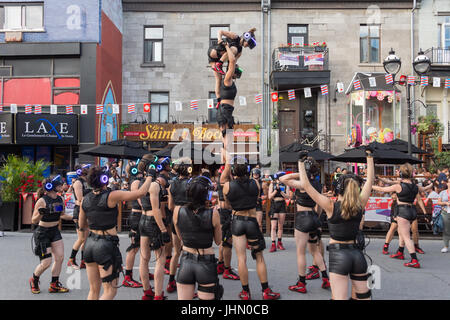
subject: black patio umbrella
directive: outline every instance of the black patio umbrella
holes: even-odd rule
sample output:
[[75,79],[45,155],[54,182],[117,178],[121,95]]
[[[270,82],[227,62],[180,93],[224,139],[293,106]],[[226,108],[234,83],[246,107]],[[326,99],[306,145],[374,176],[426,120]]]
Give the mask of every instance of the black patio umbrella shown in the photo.
[[298,152],[304,150],[311,150],[315,149],[315,148],[308,145],[302,144],[298,142],[295,142],[280,148],[280,152]]
[[[422,163],[422,161],[405,153],[392,149],[383,147],[380,149],[374,148],[374,153],[373,153],[375,164],[402,164],[406,163],[415,164]],[[330,160],[340,162],[366,163],[366,158],[365,149],[362,147],[358,147],[356,148],[350,149],[342,154],[330,159]]]
[[[408,142],[400,139],[396,139],[392,141],[385,144],[387,145],[398,151],[406,153],[408,152]],[[411,146],[412,153],[419,154],[425,154],[428,152],[419,148],[413,144]]]
[[136,159],[140,158],[149,153],[149,151],[143,148],[140,142],[131,141],[124,139],[118,140],[104,143],[88,149],[81,151],[77,152],[78,154],[82,154],[100,157],[114,158],[127,159]]
[[[308,153],[308,156],[311,156],[314,160],[319,161],[325,161],[329,160],[334,157],[334,155],[324,152],[317,148],[313,148],[315,149],[311,149]],[[298,160],[298,152],[280,152],[280,162],[297,162]]]

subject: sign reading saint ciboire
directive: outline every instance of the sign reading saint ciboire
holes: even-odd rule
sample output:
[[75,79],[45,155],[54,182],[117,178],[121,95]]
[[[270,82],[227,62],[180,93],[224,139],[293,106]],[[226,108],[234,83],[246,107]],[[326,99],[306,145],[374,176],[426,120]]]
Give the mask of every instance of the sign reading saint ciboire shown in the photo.
[[0,144],[9,144],[13,143],[13,115],[11,114],[0,114]]
[[78,144],[78,115],[67,115],[57,114],[59,115],[41,114],[36,115],[30,114],[16,114],[16,144],[23,144],[74,145]]

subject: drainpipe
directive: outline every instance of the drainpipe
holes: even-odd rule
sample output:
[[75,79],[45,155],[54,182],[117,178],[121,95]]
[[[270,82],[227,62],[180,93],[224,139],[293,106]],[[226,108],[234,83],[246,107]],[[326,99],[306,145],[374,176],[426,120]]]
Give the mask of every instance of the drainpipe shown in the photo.
[[265,44],[265,30],[264,15],[265,9],[264,0],[261,0],[261,90],[262,94],[261,113],[261,130],[260,139],[259,150],[260,154],[267,154],[266,150],[267,150],[266,130],[269,129],[265,126],[267,125],[265,110],[266,99],[264,90],[265,86],[265,61],[264,57],[265,50],[264,52]]
[[[414,29],[415,31],[415,11],[417,8],[417,1],[415,0],[413,2],[413,7],[411,11],[411,67],[413,64],[416,50],[415,49],[415,40],[414,38],[415,34]],[[411,108],[411,113],[412,111],[411,117],[411,121],[415,121],[415,109],[414,104]],[[415,101],[415,86],[411,91],[411,101]],[[414,71],[413,69],[413,73],[414,75]],[[410,125],[406,126],[409,127],[409,126]]]

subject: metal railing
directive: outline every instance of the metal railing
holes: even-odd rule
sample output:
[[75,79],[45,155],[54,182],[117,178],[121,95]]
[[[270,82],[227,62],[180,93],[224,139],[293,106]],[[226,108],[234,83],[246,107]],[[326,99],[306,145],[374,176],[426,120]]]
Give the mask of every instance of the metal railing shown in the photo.
[[425,55],[430,59],[432,65],[438,64],[443,65],[450,65],[450,49],[436,48],[433,47],[425,51]]
[[272,71],[317,71],[328,70],[328,49],[319,47],[281,47],[274,49],[272,56]]

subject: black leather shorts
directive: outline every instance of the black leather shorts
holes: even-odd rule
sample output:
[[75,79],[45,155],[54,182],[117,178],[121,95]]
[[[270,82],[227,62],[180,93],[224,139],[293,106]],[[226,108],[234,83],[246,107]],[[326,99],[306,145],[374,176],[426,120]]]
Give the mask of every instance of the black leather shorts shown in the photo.
[[216,260],[214,254],[210,255],[196,255],[183,251],[180,258],[180,266],[177,272],[176,279],[177,283],[183,284],[187,284],[192,285],[197,283],[202,285],[207,284],[218,283],[217,267]]
[[[73,218],[74,220],[78,220],[79,218],[80,207],[77,205],[75,205],[73,211]],[[79,227],[76,228],[79,229]]]
[[232,211],[228,209],[219,209],[220,222],[222,231],[222,240],[227,240],[231,238],[232,234],[231,230],[232,216]]
[[[342,275],[357,274],[367,274],[367,262],[361,250],[357,249],[354,245],[342,245],[332,244],[327,247],[327,249],[329,252],[329,272],[338,274]],[[335,247],[339,246],[339,248]]]
[[98,235],[91,232],[88,237],[85,244],[84,255],[84,259],[86,263],[96,263],[100,266],[102,266],[105,271],[111,266],[113,267],[112,272],[112,279],[118,278],[119,274],[122,270],[122,256],[119,247],[119,240],[118,236]]
[[301,232],[307,233],[315,231],[321,226],[321,223],[319,218],[317,214],[313,211],[298,211],[295,215],[295,229],[296,229]]
[[139,224],[139,230],[142,238],[143,237],[148,237],[150,241],[149,245],[151,250],[158,250],[164,245],[162,240],[161,233],[161,232],[153,216],[147,216],[143,214],[141,217]]
[[411,205],[398,205],[397,207],[398,215],[396,216],[401,217],[412,222],[417,219],[417,213],[415,205],[409,206]]
[[140,246],[140,239],[139,222],[141,218],[142,214],[138,212],[131,212],[131,213],[128,219],[128,224],[130,228],[129,235],[129,236],[132,240],[132,241],[131,245],[127,248],[127,252],[135,248],[139,248]]
[[270,217],[273,217],[274,214],[279,213],[285,213],[287,212],[286,203],[283,199],[282,201],[273,201],[271,205],[270,213]]
[[[214,46],[209,47],[207,54],[208,56],[208,61],[209,63],[214,62],[219,62],[220,60],[218,48],[218,46],[216,45]],[[217,52],[217,54],[218,58],[212,58],[211,56],[211,52],[214,48]]]
[[232,215],[232,220],[231,227],[232,235],[236,236],[240,236],[245,235],[247,239],[253,240],[261,238],[260,237],[261,232],[258,225],[257,219],[252,217]]
[[263,211],[262,203],[262,199],[260,198],[258,198],[256,209],[257,212],[259,212]]
[[63,239],[57,225],[49,228],[45,227],[39,226],[34,230],[33,238],[34,238],[35,249],[34,254],[42,258],[46,254],[47,248],[51,247],[52,243]]
[[219,125],[227,125],[228,129],[233,129],[234,125],[235,124],[233,115],[234,107],[228,104],[220,104],[217,113],[217,118],[216,118]]

